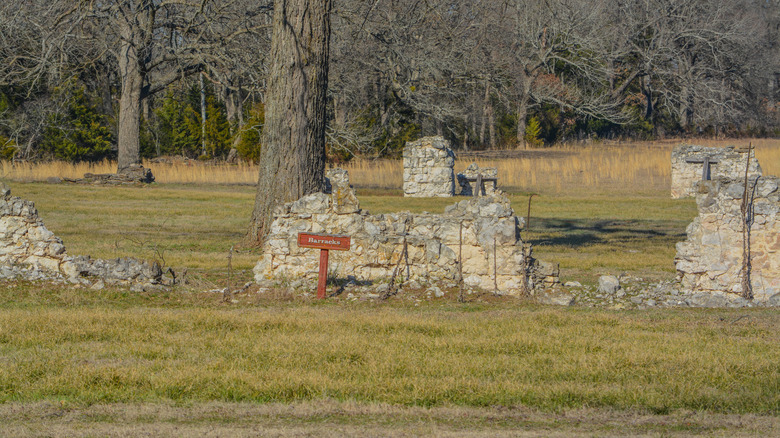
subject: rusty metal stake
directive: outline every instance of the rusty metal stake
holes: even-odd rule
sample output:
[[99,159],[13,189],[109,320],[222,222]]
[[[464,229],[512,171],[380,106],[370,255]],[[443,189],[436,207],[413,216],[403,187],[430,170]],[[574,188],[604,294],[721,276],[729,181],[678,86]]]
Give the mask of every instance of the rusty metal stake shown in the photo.
[[750,300],[754,299],[751,278],[752,265],[751,262],[751,244],[750,240],[751,236],[752,214],[752,195],[750,201],[748,187],[749,181],[750,155],[753,147],[751,142],[748,147],[744,181],[744,189],[741,207],[742,222],[743,242],[743,257],[741,271],[742,276],[741,280],[742,290],[741,294],[743,298]]
[[529,197],[528,203],[528,207],[526,221],[525,228],[524,228],[526,231],[529,230],[530,226],[531,203],[532,199],[537,194],[531,194]]
[[496,249],[497,245],[497,241],[495,236],[494,235],[493,256],[493,265],[494,286],[494,294],[498,295],[497,276],[497,251]]
[[[228,259],[228,278],[227,287],[223,293],[223,301],[228,302],[232,300],[232,256],[234,247],[231,245],[227,259]],[[175,275],[174,277],[174,285],[175,283]]]

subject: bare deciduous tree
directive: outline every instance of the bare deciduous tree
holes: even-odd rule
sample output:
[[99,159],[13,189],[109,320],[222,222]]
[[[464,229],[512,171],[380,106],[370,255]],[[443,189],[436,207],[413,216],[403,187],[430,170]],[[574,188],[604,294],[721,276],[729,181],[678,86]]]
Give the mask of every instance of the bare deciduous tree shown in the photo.
[[[3,77],[18,81],[20,77],[32,86],[51,71],[59,69],[66,63],[83,67],[108,58],[115,66],[120,86],[118,126],[117,131],[118,171],[122,172],[140,161],[139,133],[142,101],[173,83],[195,72],[214,70],[225,71],[236,65],[229,53],[239,49],[250,50],[252,46],[246,44],[248,35],[261,32],[267,25],[257,17],[269,11],[269,3],[243,0],[222,1],[208,0],[136,0],[81,1],[55,0],[48,2],[32,2],[21,8],[24,12],[15,16],[20,28],[33,32],[25,46],[31,48],[28,54],[19,51],[20,44],[13,44],[14,55]],[[45,30],[37,35],[33,34],[36,27]],[[256,62],[249,62],[244,67],[257,66]],[[87,47],[88,51],[79,51],[79,47]],[[3,14],[9,13],[4,7]]]
[[252,240],[262,241],[267,233],[274,210],[279,203],[295,200],[307,194],[324,190],[326,104],[328,85],[328,78],[331,0],[282,0],[275,3],[266,106],[266,120],[263,132],[264,141],[260,159],[260,169],[257,194],[248,237]]

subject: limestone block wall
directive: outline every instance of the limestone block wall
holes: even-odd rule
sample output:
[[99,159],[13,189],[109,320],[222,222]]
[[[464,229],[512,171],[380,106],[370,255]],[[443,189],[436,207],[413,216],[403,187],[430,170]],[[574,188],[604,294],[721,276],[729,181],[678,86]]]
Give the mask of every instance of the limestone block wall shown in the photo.
[[269,236],[263,248],[263,256],[254,269],[255,279],[259,282],[305,278],[314,282],[318,276],[319,250],[297,247],[298,232],[351,235],[352,245],[349,251],[330,251],[329,276],[337,278],[354,277],[358,280],[372,282],[390,278],[402,254],[404,238],[407,242],[408,259],[404,261],[401,275],[425,283],[454,284],[459,279],[458,254],[462,253],[464,282],[471,286],[493,291],[496,286],[500,293],[518,294],[558,283],[557,270],[530,257],[530,246],[524,246],[520,238],[522,219],[515,216],[507,198],[501,194],[465,200],[450,206],[443,215],[427,213],[415,214],[407,212],[373,215],[359,208],[355,198],[343,194],[351,189],[341,182],[329,193],[315,193],[279,207],[275,213]]
[[17,197],[10,196],[10,189],[0,200],[0,263],[4,265],[25,265],[37,267],[38,269],[59,272],[65,253],[65,248],[61,240],[45,227],[40,219],[33,203]]
[[[485,178],[497,178],[498,174],[497,168],[493,167],[481,168],[475,163],[471,163],[463,172],[458,173],[456,177],[460,190],[460,195],[467,196],[472,196],[476,190],[476,182],[470,182],[469,179],[475,179],[480,173]],[[493,194],[497,187],[497,182],[484,182],[483,184],[486,194]]]
[[454,197],[454,154],[449,146],[449,142],[442,137],[426,137],[414,142],[408,142],[403,151],[403,182],[404,196],[411,197]]
[[[139,283],[158,283],[162,275],[159,265],[130,258],[124,258],[108,260],[92,259],[87,256],[69,256],[62,241],[49,230],[45,226],[32,202],[11,195],[8,187],[3,187],[0,193],[0,267],[14,275],[23,276],[31,272],[23,269],[32,269],[53,276],[76,279],[84,277],[96,277],[110,284]],[[36,274],[34,278],[42,278]]]
[[[742,292],[743,224],[741,209],[744,187],[744,179],[719,179],[711,181],[702,181],[696,184],[696,198],[699,214],[687,228],[687,240],[677,244],[676,267],[684,289],[694,291],[715,291],[738,294]],[[755,177],[750,180],[749,193],[753,200],[752,207],[748,211],[751,274],[750,279],[755,300],[764,302],[780,293],[780,192],[778,188],[780,181],[777,177]]]
[[[714,180],[720,178],[744,179],[746,166],[748,162],[747,149],[738,149],[733,146],[725,147],[707,147],[695,145],[681,145],[674,148],[671,155],[671,196],[675,199],[696,196],[695,184],[702,180],[703,163],[689,163],[688,160],[694,160],[699,161],[702,157],[707,156],[718,162],[710,166],[710,179]],[[762,174],[761,168],[754,155],[754,151],[750,151],[750,162],[748,171],[749,177],[755,177]]]

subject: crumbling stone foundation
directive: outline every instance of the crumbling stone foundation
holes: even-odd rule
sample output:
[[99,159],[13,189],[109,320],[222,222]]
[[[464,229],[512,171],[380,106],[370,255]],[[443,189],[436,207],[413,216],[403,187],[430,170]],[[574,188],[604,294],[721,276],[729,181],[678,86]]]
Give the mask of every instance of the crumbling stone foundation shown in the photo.
[[344,170],[336,169],[327,172],[331,187],[330,193],[315,193],[279,207],[275,212],[269,235],[263,249],[263,256],[254,269],[256,282],[263,283],[288,279],[306,278],[313,286],[318,274],[319,251],[297,247],[297,235],[301,232],[352,236],[352,245],[350,251],[330,251],[330,277],[349,278],[364,282],[375,282],[391,278],[402,255],[405,240],[408,254],[401,262],[399,276],[423,283],[455,286],[460,278],[458,259],[462,253],[462,277],[466,285],[504,294],[523,294],[554,285],[558,282],[557,268],[532,259],[530,245],[524,245],[520,237],[522,219],[515,216],[508,199],[499,192],[489,196],[464,200],[448,207],[444,214],[421,213],[417,214],[406,212],[372,215],[360,208]]
[[457,180],[461,190],[459,195],[466,196],[473,196],[477,189],[476,181],[471,181],[477,178],[477,176],[481,174],[483,178],[490,179],[483,182],[483,186],[485,194],[493,194],[497,188],[497,179],[498,173],[497,168],[493,167],[481,168],[474,162],[463,171],[457,174]]
[[454,154],[449,146],[449,142],[442,137],[426,137],[414,142],[408,142],[403,151],[403,182],[404,196],[411,197],[454,197]]
[[87,256],[68,256],[62,241],[44,226],[33,203],[10,195],[10,189],[4,186],[0,192],[0,277],[9,278],[23,278],[33,280],[59,278],[64,278],[76,282],[88,278],[98,279],[108,284],[128,284],[132,283],[153,284],[159,283],[162,273],[159,265],[130,258],[123,258],[111,260],[92,259]]
[[[696,183],[702,180],[703,173],[706,169],[702,159],[706,157],[712,162],[717,162],[709,165],[709,178],[703,178],[713,180],[721,178],[744,179],[746,167],[748,163],[748,149],[738,149],[733,146],[725,147],[707,147],[695,145],[681,145],[674,148],[671,155],[671,196],[675,199],[696,196]],[[762,175],[762,170],[754,154],[754,150],[750,150],[748,177],[753,178]]]
[[696,184],[696,198],[699,214],[687,228],[687,240],[677,244],[676,268],[683,290],[709,292],[716,294],[743,294],[742,282],[746,274],[743,268],[744,241],[743,224],[747,223],[748,228],[747,241],[749,245],[749,279],[755,301],[780,304],[780,191],[778,187],[780,180],[776,177],[755,177],[749,178],[746,216],[742,212],[743,196],[745,192],[744,179],[722,178],[710,181],[701,181]]

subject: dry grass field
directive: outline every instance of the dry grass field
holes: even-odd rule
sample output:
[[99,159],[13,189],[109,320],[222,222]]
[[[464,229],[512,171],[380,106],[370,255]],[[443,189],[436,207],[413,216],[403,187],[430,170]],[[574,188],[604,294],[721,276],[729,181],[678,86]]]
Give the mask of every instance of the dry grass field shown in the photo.
[[[63,238],[69,253],[104,257],[135,256],[190,270],[191,285],[167,292],[132,293],[125,289],[92,290],[78,286],[8,281],[0,284],[0,435],[5,436],[610,436],[778,436],[780,423],[780,313],[771,309],[666,309],[622,310],[547,307],[516,298],[473,295],[460,304],[451,293],[436,300],[406,292],[386,302],[337,298],[321,302],[279,290],[267,294],[241,293],[230,303],[211,290],[228,286],[227,251],[243,237],[254,197],[252,166],[152,166],[159,183],[144,187],[106,187],[35,182],[51,176],[77,177],[83,172],[110,172],[112,163],[90,169],[54,164],[30,167],[3,165],[13,194],[34,201],[47,227]],[[696,213],[692,199],[669,200],[668,157],[671,144],[647,144],[633,149],[622,146],[556,148],[543,154],[480,163],[496,163],[517,214],[525,217],[529,193],[534,192],[530,228],[521,235],[536,246],[535,256],[561,264],[562,278],[593,284],[599,275],[624,273],[654,280],[673,279],[674,245]],[[441,212],[453,199],[403,199],[392,174],[401,170],[398,162],[352,163],[349,168],[363,207],[374,213],[402,210]],[[232,255],[232,284],[250,280],[257,250],[241,250]],[[780,142],[754,142],[766,174],[780,172]]]
[[[585,146],[565,146],[504,153],[507,158],[491,159],[488,153],[461,153],[456,162],[455,171],[460,171],[473,162],[482,167],[498,167],[499,184],[506,190],[554,194],[572,194],[623,193],[635,195],[669,189],[671,169],[671,151],[680,141],[645,143],[610,143]],[[402,185],[402,164],[399,160],[358,161],[350,162],[345,168],[350,172],[352,182],[359,187],[369,187],[391,189],[400,189]],[[780,140],[755,139],[751,140],[707,141],[688,141],[687,143],[721,147],[732,145],[746,146],[751,142],[756,148],[756,154],[766,174],[780,175]]]
[[[585,146],[573,145],[504,153],[509,158],[495,159],[486,158],[487,153],[462,153],[456,162],[456,171],[460,171],[474,161],[481,166],[498,167],[500,185],[507,190],[557,194],[568,193],[608,193],[621,192],[634,194],[638,192],[658,190],[668,186],[670,177],[670,150],[681,141],[664,141],[666,142],[601,143]],[[152,168],[157,182],[184,184],[200,183],[211,184],[256,184],[259,167],[244,163],[234,165],[205,163],[189,160],[170,163],[145,162],[144,166]],[[70,164],[60,162],[44,163],[13,163],[5,161],[0,164],[0,177],[8,180],[24,182],[45,181],[48,177],[79,178],[85,173],[111,173],[117,168],[114,162]],[[344,166],[350,173],[352,183],[357,187],[389,189],[400,189],[402,185],[402,163],[398,160],[354,160]],[[756,139],[746,140],[691,140],[686,143],[710,146],[746,146],[751,142],[756,148],[756,154],[766,174],[780,175],[780,140]]]

